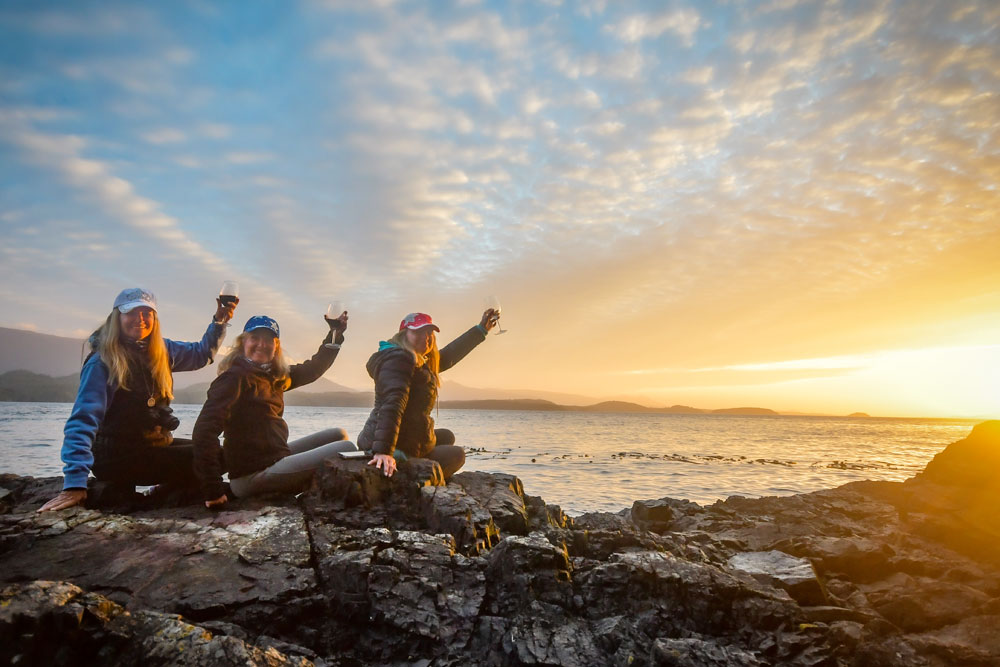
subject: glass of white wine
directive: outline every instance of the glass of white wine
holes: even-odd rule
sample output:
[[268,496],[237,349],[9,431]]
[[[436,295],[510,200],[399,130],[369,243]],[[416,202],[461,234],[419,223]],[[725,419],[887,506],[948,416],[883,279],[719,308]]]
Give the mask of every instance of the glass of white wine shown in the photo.
[[493,320],[496,325],[495,329],[496,333],[495,335],[500,335],[508,332],[508,330],[502,328],[502,327],[499,323],[500,316],[502,311],[502,305],[499,299],[494,295],[489,295],[485,301],[485,309],[493,309],[495,313]]
[[[333,300],[329,304],[325,314],[326,320],[334,320],[339,318],[345,311],[343,303],[337,300]],[[338,347],[335,343],[328,343],[325,347],[334,348]]]
[[331,319],[337,319],[345,310],[342,302],[335,300],[330,303],[326,311],[326,318]]

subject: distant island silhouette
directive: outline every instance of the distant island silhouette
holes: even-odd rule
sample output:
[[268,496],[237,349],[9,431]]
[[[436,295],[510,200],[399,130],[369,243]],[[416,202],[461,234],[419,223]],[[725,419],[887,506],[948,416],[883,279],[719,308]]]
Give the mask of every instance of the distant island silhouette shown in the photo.
[[[753,415],[781,415],[774,410],[757,407],[741,407],[721,409],[702,409],[684,405],[657,408],[626,401],[604,401],[589,405],[566,405],[543,399],[518,398],[514,399],[444,400],[440,402],[440,409],[604,412],[615,413],[708,414]],[[60,402],[69,403],[74,402],[79,379],[77,374],[55,377],[23,370],[15,370],[0,374],[0,401],[25,402]],[[332,407],[371,407],[374,400],[373,392],[347,391],[330,391],[326,392],[295,392],[286,395],[286,405]],[[174,404],[203,404],[209,384],[200,383],[175,390]]]
[[682,405],[658,408],[625,401],[605,401],[590,405],[564,405],[541,399],[494,399],[482,400],[440,401],[441,409],[521,410],[550,411],[571,411],[625,413],[701,414],[766,415],[781,415],[772,409],[753,407],[744,407],[720,409],[703,409]]

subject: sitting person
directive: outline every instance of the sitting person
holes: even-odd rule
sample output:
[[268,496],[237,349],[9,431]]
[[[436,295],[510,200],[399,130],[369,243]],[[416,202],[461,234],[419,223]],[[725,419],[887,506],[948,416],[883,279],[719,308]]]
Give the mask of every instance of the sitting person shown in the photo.
[[[289,367],[282,353],[277,322],[268,316],[255,316],[249,319],[227,356],[220,362],[219,374],[208,390],[206,401],[194,427],[195,473],[200,481],[206,507],[223,505],[228,499],[222,473],[228,469],[232,496],[242,497],[269,492],[297,493],[308,487],[315,471],[328,458],[340,452],[357,450],[343,429],[331,428],[288,443],[288,427],[283,418],[284,392],[317,380],[329,369],[339,352],[349,318],[345,312],[335,319],[327,319],[330,331],[312,359]],[[224,443],[220,452],[219,436],[223,432]]]
[[64,491],[41,507],[39,511],[61,510],[81,503],[86,499],[89,474],[92,470],[97,480],[118,484],[133,492],[135,486],[168,483],[180,486],[193,486],[196,482],[191,470],[193,457],[191,441],[173,437],[171,432],[180,424],[170,408],[173,387],[172,372],[194,371],[211,362],[220,344],[236,304],[225,305],[218,299],[215,316],[199,343],[178,342],[161,337],[156,298],[143,288],[124,289],[115,299],[112,312],[88,340],[91,350],[83,365],[77,396],[65,428],[61,456],[64,463]]
[[434,333],[440,331],[428,314],[411,313],[402,320],[398,332],[387,341],[383,341],[367,363],[368,372],[375,382],[375,402],[374,407],[358,439],[359,447],[373,451],[373,457],[369,462],[389,477],[395,472],[397,460],[412,457],[428,458],[439,462],[446,480],[459,470],[465,462],[465,451],[455,444],[455,435],[448,429],[435,429],[431,413],[437,400],[440,373],[452,367],[485,339],[487,334],[497,323],[498,313],[492,308],[483,313],[481,321],[439,351]]

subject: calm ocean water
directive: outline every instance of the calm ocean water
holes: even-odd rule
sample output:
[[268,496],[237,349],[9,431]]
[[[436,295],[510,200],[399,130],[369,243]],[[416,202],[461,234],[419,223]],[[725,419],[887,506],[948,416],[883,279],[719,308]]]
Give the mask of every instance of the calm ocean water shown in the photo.
[[[441,410],[437,417],[438,427],[451,428],[468,451],[467,469],[511,473],[520,477],[528,494],[541,496],[572,514],[596,510],[617,511],[637,500],[671,496],[705,504],[734,495],[758,496],[795,494],[827,488],[862,479],[902,480],[920,471],[943,447],[968,435],[976,420],[753,416],[509,411]],[[59,455],[63,425],[71,409],[70,403],[0,403],[0,471],[35,476],[61,475]],[[362,408],[292,407],[285,409],[292,439],[331,426],[343,426],[352,437],[358,433],[370,410]],[[182,421],[177,436],[189,437],[200,407],[179,404],[174,410]]]

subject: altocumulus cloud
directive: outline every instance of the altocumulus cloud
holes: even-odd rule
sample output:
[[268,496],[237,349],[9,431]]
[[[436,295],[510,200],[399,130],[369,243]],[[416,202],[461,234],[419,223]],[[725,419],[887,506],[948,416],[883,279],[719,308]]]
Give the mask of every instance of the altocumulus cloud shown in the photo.
[[[740,366],[740,355],[773,361],[784,330],[807,335],[827,311],[855,319],[870,313],[879,290],[902,289],[907,304],[918,296],[906,281],[973,247],[998,247],[996,110],[1000,8],[994,3],[844,3],[776,1],[753,3],[669,3],[654,8],[631,2],[573,4],[307,2],[291,8],[197,12],[184,7],[132,9],[84,4],[54,12],[25,10],[0,14],[0,28],[21,40],[27,57],[2,64],[6,108],[70,113],[57,120],[34,118],[3,127],[10,159],[39,171],[28,188],[55,198],[59,189],[40,183],[44,172],[134,231],[196,261],[202,274],[246,268],[290,313],[337,284],[355,300],[387,302],[386,313],[426,294],[442,294],[440,309],[449,318],[497,286],[532,319],[519,327],[523,335],[549,341],[525,353],[524,364],[548,362],[570,374],[573,362],[553,358],[553,349],[584,350],[574,334],[599,317],[611,318],[654,363],[634,364],[633,350],[610,350],[594,363],[611,368]],[[65,218],[66,212],[19,206],[16,227]],[[864,350],[807,350],[798,346],[790,359],[831,357]],[[923,296],[927,313],[949,300],[944,290]],[[236,19],[242,28],[227,42],[211,36]],[[49,59],[29,38],[74,54]],[[51,103],[53,89],[69,91],[66,106]],[[660,345],[666,323],[684,331]],[[917,311],[900,309],[896,323],[905,327]],[[117,39],[129,57],[104,45]],[[389,317],[375,305],[372,318]]]

